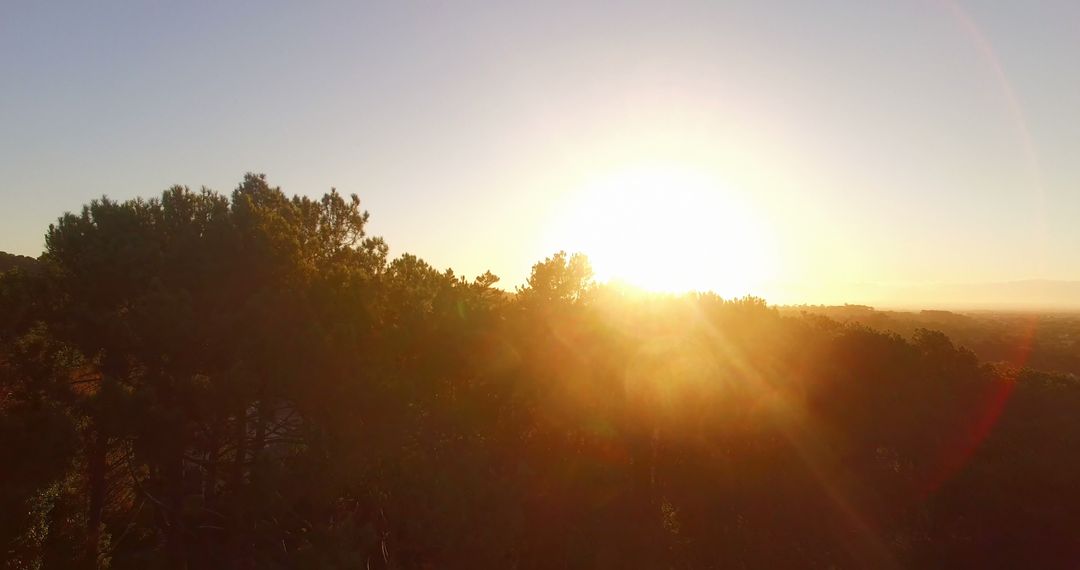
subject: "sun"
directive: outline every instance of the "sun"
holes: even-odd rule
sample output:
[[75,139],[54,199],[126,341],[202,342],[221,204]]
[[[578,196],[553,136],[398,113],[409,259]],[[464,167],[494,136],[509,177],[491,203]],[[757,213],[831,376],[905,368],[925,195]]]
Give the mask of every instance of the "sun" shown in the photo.
[[727,298],[752,294],[771,276],[773,268],[769,234],[759,216],[745,201],[706,172],[669,165],[644,165],[624,169],[597,177],[585,183],[560,206],[551,228],[551,244],[568,251],[580,251],[588,255],[599,281],[619,282],[643,289],[662,292],[713,291]]

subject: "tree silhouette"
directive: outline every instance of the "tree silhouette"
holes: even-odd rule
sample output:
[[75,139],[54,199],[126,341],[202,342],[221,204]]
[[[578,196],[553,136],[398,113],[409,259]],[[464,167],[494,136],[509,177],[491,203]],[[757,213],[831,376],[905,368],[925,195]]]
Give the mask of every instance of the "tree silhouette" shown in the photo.
[[[778,310],[755,298],[725,300],[714,294],[650,295],[596,283],[585,255],[560,252],[536,264],[526,284],[509,294],[490,272],[469,280],[406,253],[390,260],[385,241],[366,234],[368,218],[356,196],[291,197],[250,173],[229,196],[177,186],[150,200],[96,200],[49,227],[43,256],[0,271],[0,522],[7,568],[411,568],[1018,567],[1071,567],[1079,557],[1080,496],[1072,488],[1080,473],[1071,453],[1080,443],[1078,377],[987,362],[929,324],[940,323],[983,344],[1013,324],[947,314],[881,315],[868,308],[838,308],[834,319],[810,311]],[[1029,352],[1059,350],[1045,334]]]

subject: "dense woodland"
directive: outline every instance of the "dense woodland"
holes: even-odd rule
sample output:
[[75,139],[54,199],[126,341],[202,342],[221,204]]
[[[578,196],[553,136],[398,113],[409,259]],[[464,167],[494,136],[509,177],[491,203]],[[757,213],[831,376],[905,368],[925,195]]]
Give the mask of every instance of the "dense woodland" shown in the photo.
[[1080,565],[1080,381],[1074,373],[1032,370],[1020,359],[980,357],[930,326],[880,327],[797,310],[781,311],[753,298],[726,300],[711,294],[647,295],[593,284],[585,257],[559,253],[535,265],[527,285],[506,293],[490,273],[469,281],[407,254],[390,260],[385,242],[365,234],[366,215],[355,196],[290,197],[258,175],[248,175],[230,195],[174,187],[153,200],[95,201],[48,228],[45,253],[35,261],[5,257],[0,286],[0,536],[7,568],[808,568],[995,567],[1074,568]]

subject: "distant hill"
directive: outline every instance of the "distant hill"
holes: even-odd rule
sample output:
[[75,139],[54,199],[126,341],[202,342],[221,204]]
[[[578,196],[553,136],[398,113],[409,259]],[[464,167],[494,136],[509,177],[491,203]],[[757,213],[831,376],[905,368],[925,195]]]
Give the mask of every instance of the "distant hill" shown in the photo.
[[26,270],[35,267],[39,262],[35,259],[27,256],[12,254],[0,251],[0,273],[13,269],[18,268]]
[[1080,311],[1080,281],[1032,279],[1007,282],[984,282],[936,284],[839,283],[811,288],[792,286],[763,291],[765,298],[776,304],[793,304],[787,299],[809,299],[818,304],[831,305],[854,303],[881,308],[911,310],[934,309],[967,310],[997,310]]
[[959,308],[980,309],[1080,309],[1080,281],[1038,280],[1034,279],[1008,282],[956,284],[918,287],[911,290],[915,298],[911,300],[924,307],[935,304]]
[[904,311],[875,309],[866,305],[818,306],[803,305],[779,307],[782,313],[793,315],[804,313],[820,315],[842,322],[858,323],[879,330],[893,332],[912,339],[919,328],[941,331],[957,344],[973,351],[981,359],[988,362],[1005,362],[1015,366],[1069,373],[1080,379],[1080,313],[1059,311],[1015,310],[990,311],[983,309],[962,313],[938,310]]

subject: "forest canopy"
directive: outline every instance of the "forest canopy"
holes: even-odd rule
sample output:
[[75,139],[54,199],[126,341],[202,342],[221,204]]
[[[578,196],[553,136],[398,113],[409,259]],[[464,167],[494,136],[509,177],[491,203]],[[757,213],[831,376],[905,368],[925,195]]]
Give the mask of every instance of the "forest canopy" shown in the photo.
[[406,254],[390,260],[386,242],[367,233],[368,216],[357,198],[332,191],[317,199],[289,195],[250,173],[230,195],[176,186],[150,200],[96,200],[50,225],[39,260],[0,258],[0,537],[7,568],[715,568],[1075,567],[1080,561],[1080,460],[1080,385],[1077,375],[988,362],[937,330],[916,326],[900,331],[803,311],[779,310],[754,297],[727,300],[713,294],[642,294],[594,282],[586,256],[559,252],[535,265],[527,284],[509,293],[490,272],[470,280]]

